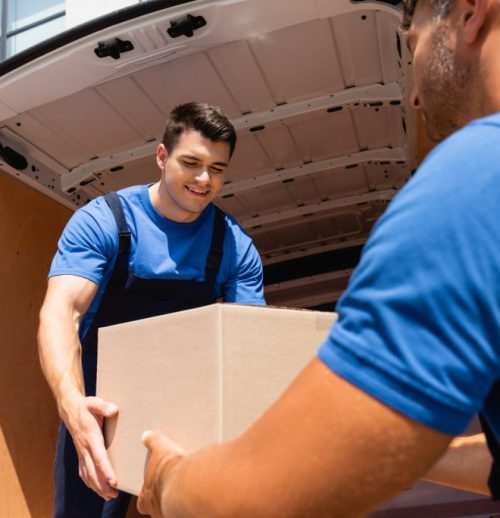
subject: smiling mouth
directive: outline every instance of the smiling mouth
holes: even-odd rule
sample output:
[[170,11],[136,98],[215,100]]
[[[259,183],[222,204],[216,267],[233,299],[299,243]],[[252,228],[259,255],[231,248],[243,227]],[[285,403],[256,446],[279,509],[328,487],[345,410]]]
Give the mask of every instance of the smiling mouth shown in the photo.
[[191,193],[197,196],[203,197],[207,197],[210,192],[210,190],[205,190],[197,188],[192,186],[187,186],[186,184],[186,189]]

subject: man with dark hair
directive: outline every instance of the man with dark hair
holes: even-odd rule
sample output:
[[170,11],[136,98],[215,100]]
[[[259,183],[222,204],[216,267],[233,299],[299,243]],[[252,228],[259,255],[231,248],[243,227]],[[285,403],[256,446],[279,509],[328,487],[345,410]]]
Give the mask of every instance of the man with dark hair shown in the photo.
[[229,157],[232,157],[236,144],[237,137],[233,127],[226,117],[222,115],[218,108],[210,105],[192,102],[180,105],[173,109],[168,119],[167,119],[162,142],[168,153],[171,153],[178,143],[179,139],[183,133],[189,130],[194,130],[200,133],[206,138],[214,142],[227,142],[229,145]]
[[179,446],[158,433],[146,433],[143,441],[152,453],[138,507],[156,517],[347,517],[364,515],[424,475],[445,451],[453,436],[462,433],[472,417],[481,412],[494,462],[488,466],[490,491],[494,499],[500,499],[499,459],[500,417],[500,220],[498,213],[500,194],[500,0],[457,0],[450,2],[423,0],[411,4],[405,19],[411,19],[407,42],[414,57],[414,89],[411,97],[413,105],[422,111],[429,135],[440,142],[376,224],[351,281],[337,308],[339,317],[317,355],[280,398],[248,431],[234,441],[185,456]]
[[106,454],[101,428],[103,418],[117,414],[115,405],[95,397],[98,327],[120,323],[210,304],[221,298],[225,301],[264,305],[262,269],[260,258],[251,240],[234,220],[211,204],[224,184],[225,172],[236,143],[236,133],[228,119],[215,107],[197,103],[189,103],[175,108],[169,116],[162,144],[157,147],[156,160],[162,176],[156,184],[132,187],[98,198],[76,211],[63,232],[51,267],[47,292],[40,315],[39,349],[42,368],[56,399],[62,423],[58,439],[55,466],[55,517],[83,517],[88,518],[125,516],[130,496],[115,489],[115,476]]

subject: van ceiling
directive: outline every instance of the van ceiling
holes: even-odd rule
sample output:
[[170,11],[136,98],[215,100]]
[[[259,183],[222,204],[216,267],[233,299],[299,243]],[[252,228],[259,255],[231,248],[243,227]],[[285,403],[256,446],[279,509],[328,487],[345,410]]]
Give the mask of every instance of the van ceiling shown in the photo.
[[[401,10],[384,2],[360,2],[321,0],[207,0],[189,2],[115,25],[68,44],[0,77],[0,143],[27,158],[26,168],[4,153],[1,169],[73,209],[104,193],[134,184],[157,181],[159,173],[153,155],[161,136],[166,115],[178,103],[197,100],[219,105],[231,119],[238,132],[238,144],[217,206],[234,215],[255,241],[269,275],[266,296],[268,302],[287,306],[310,307],[334,303],[342,292],[372,226],[400,187],[407,181],[416,165],[416,117],[407,105],[412,82],[410,71],[411,60],[400,28]],[[168,30],[188,20],[188,15],[206,23],[191,35],[170,36]],[[94,50],[116,44],[116,37],[134,49],[99,59]]]

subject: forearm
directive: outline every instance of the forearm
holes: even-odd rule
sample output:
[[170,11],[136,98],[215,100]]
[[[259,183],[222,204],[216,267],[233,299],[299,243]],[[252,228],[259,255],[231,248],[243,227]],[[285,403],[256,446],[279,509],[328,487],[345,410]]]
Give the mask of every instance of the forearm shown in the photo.
[[257,516],[263,518],[276,516],[277,511],[284,516],[292,516],[287,506],[286,499],[282,500],[273,488],[273,468],[265,461],[259,462],[261,452],[248,450],[246,454],[236,442],[210,447],[190,456],[166,461],[158,471],[158,477],[154,486],[155,498],[160,507],[154,517],[185,518],[196,518],[200,516],[207,518],[231,518]]
[[[209,448],[184,458],[178,456],[173,464],[159,464],[162,457],[159,446],[146,473],[146,482],[142,497],[145,504],[152,503],[154,517],[190,518],[195,516],[214,517],[297,517],[362,516],[421,477],[447,446],[449,438],[403,417],[330,372],[320,361],[314,360],[303,372],[275,405],[241,436],[233,442]],[[171,449],[166,445],[162,450],[168,453]],[[373,422],[379,426],[373,430]]]
[[38,333],[38,344],[39,356],[42,370],[55,398],[61,418],[65,421],[68,419],[68,410],[71,406],[71,401],[79,398],[84,397],[83,379],[81,365],[81,347],[78,335],[78,324],[69,310],[65,311],[58,308],[43,307],[40,316],[40,325]]
[[424,480],[468,491],[489,495],[490,493],[487,484],[488,477],[491,467],[492,459],[487,446],[484,434],[479,434],[471,436],[455,438],[450,444],[449,448],[441,458],[423,478]]

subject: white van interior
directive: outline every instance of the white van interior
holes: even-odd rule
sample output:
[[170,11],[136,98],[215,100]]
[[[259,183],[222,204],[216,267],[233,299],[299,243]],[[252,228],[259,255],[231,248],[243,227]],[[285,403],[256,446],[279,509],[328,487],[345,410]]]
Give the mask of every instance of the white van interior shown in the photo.
[[19,163],[4,152],[3,169],[68,207],[75,208],[108,191],[157,180],[158,172],[153,156],[160,139],[166,114],[177,104],[197,99],[220,106],[236,126],[239,142],[217,205],[235,216],[255,241],[266,267],[266,296],[269,303],[297,307],[332,306],[343,291],[371,227],[416,166],[416,115],[407,105],[411,84],[411,61],[400,26],[401,12],[388,2],[351,2],[347,0],[233,0],[183,2],[129,19],[71,41],[5,73],[0,79],[0,143],[24,157]]

